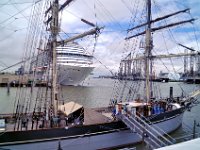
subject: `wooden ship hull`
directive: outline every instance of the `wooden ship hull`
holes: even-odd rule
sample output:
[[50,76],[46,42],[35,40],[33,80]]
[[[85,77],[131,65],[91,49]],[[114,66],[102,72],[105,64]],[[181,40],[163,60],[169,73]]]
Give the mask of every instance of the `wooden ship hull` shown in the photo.
[[[116,147],[120,147],[126,145],[132,145],[142,141],[142,137],[136,132],[131,131],[126,125],[126,124],[121,121],[110,121],[112,122],[87,125],[82,125],[71,127],[67,129],[66,127],[61,128],[41,129],[36,130],[16,131],[10,131],[3,133],[0,137],[0,146],[7,147],[13,146],[17,145],[23,149],[23,146],[35,143],[40,145],[40,142],[45,143],[43,142],[48,142],[60,140],[67,142],[72,140],[79,139],[90,138],[90,144],[94,145],[93,149],[96,149],[95,144],[97,141],[94,139],[98,139],[98,143],[102,143],[102,145],[98,148],[102,149],[108,147]],[[156,127],[163,130],[163,134],[172,132],[181,126],[183,114],[185,109],[181,108],[170,112],[162,113],[153,116],[149,116],[149,121],[145,121],[152,127]],[[113,143],[113,146],[105,143],[105,139],[110,140],[114,138],[119,138],[117,134],[121,134],[121,140],[124,142]],[[77,144],[80,144],[80,149],[83,144],[87,144],[88,140],[77,140],[76,144],[73,146],[77,148]],[[129,140],[123,140],[125,137],[129,137]],[[103,135],[103,139],[101,138]]]

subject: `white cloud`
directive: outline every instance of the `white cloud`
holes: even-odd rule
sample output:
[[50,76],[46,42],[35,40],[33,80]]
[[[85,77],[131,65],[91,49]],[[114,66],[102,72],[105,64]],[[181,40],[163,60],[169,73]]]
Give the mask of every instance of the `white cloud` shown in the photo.
[[[111,70],[117,72],[121,58],[128,54],[131,49],[131,44],[135,46],[133,41],[129,42],[125,42],[124,39],[126,33],[121,31],[125,29],[130,25],[131,27],[137,23],[130,20],[132,15],[131,12],[139,12],[136,16],[136,21],[144,21],[144,13],[142,18],[139,17],[139,13],[143,8],[145,1],[135,0],[136,1],[120,0],[89,0],[91,1],[84,0],[80,1],[76,0],[70,4],[62,14],[62,23],[61,27],[65,32],[70,33],[79,33],[87,30],[92,28],[80,21],[80,18],[83,18],[91,22],[96,23],[100,26],[106,26],[99,38],[95,53],[95,57]],[[0,24],[1,29],[0,29],[0,56],[1,61],[5,62],[10,65],[20,60],[25,39],[25,35],[24,30],[18,31],[11,36],[7,39],[2,42],[1,39],[3,39],[12,32],[10,29],[14,30],[29,26],[27,20],[23,18],[22,19],[23,15],[28,16],[29,9],[28,10],[15,16],[20,19],[14,20],[13,18],[9,20],[4,23]],[[185,4],[191,8],[191,15],[195,17],[199,17],[200,13],[198,7],[200,3],[198,0],[194,0],[192,1],[188,0],[184,2],[184,5],[181,5],[182,1],[178,0],[178,2],[174,0],[169,2],[168,0],[159,1],[155,0],[156,6],[160,8],[160,10],[156,9],[153,10],[159,13],[152,17],[154,18],[159,17],[185,8]],[[166,38],[166,41],[162,40],[162,36],[161,32],[154,35],[154,40],[155,50],[158,50],[163,53],[166,50],[165,43],[166,42],[167,47],[170,51],[175,52],[179,51],[176,43],[171,36],[169,32],[164,33],[165,29],[163,33]],[[183,42],[186,46],[198,48],[192,31],[186,25],[178,27],[183,29],[176,33],[174,36],[175,40]],[[28,4],[20,5],[6,5],[0,8],[0,22],[4,21],[11,16],[26,8]],[[168,19],[167,23],[179,21],[184,18],[190,16],[187,14],[185,15],[178,15],[178,17],[172,17],[172,19]],[[102,72],[107,74],[109,71],[103,67],[100,63],[96,62],[97,68],[95,71],[99,73]],[[200,25],[198,20],[196,23],[195,27],[197,31],[197,36],[199,41],[200,34],[199,36]],[[30,2],[31,0],[22,1],[16,0],[14,2]],[[137,47],[135,51],[137,53],[140,40],[138,40]],[[185,33],[184,27],[186,27],[188,34]],[[5,0],[0,2],[3,3],[8,2]],[[99,67],[102,71],[97,71]],[[172,31],[176,31],[176,28],[171,30]],[[1,28],[6,26],[5,30]],[[177,69],[181,66],[177,65]],[[129,46],[126,45],[130,42]],[[165,25],[165,22],[161,23]],[[115,31],[113,32],[107,32],[109,31]],[[12,0],[10,3],[14,1]],[[153,6],[155,6],[153,2]]]

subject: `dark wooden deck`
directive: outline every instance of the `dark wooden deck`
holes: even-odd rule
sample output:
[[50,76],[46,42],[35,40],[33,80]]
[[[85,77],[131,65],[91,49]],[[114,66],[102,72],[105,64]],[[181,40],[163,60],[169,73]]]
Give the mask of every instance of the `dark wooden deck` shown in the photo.
[[[111,117],[111,113],[106,110],[107,111],[103,111],[106,109],[102,108],[97,109],[99,108],[92,109],[94,108],[84,108],[84,125],[88,125],[99,124],[108,123],[113,121]],[[13,131],[14,129],[14,121],[10,118],[12,118],[12,114],[0,114],[1,117],[6,118],[8,119],[8,123],[6,123],[6,131]],[[27,130],[32,130],[31,128],[32,126],[31,116],[28,123],[28,127]],[[34,123],[33,131],[34,130],[39,129],[39,125],[43,123],[40,121],[38,122],[38,126],[36,129],[36,123]],[[22,130],[26,130],[25,128],[22,128]],[[74,126],[75,124],[71,125],[68,126]],[[64,127],[63,125],[62,127]]]

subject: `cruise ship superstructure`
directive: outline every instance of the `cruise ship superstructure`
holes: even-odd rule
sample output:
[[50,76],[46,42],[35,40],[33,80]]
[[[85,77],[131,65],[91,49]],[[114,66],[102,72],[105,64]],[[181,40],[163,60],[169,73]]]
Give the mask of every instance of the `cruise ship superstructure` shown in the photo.
[[57,58],[58,76],[58,80],[59,84],[64,85],[77,85],[81,82],[92,72],[94,68],[93,63],[93,55],[87,53],[85,49],[81,46],[78,44],[74,42],[71,42],[61,47],[57,47]]

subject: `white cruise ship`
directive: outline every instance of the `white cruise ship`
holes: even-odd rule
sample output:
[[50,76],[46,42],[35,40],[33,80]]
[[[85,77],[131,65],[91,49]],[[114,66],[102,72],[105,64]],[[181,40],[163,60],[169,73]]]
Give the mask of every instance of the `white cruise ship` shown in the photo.
[[93,63],[93,57],[92,55],[87,53],[85,49],[78,44],[74,42],[72,42],[62,47],[57,47],[57,58],[58,76],[58,83],[62,85],[77,85],[81,82],[92,72],[94,68]]

